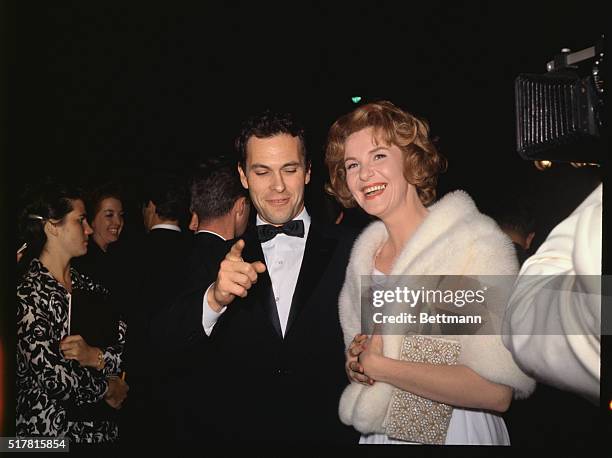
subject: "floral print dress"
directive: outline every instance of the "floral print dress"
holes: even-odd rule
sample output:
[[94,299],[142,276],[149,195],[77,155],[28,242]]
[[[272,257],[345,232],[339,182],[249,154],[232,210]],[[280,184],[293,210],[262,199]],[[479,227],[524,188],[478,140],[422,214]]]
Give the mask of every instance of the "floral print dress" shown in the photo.
[[[118,323],[116,344],[103,349],[105,365],[102,371],[81,366],[77,361],[64,359],[59,349],[59,342],[68,335],[70,294],[51,274],[38,259],[33,259],[28,270],[17,287],[17,404],[16,433],[18,437],[42,436],[65,437],[76,443],[115,442],[118,437],[118,425],[111,421],[71,421],[67,419],[65,403],[69,400],[79,405],[98,402],[103,398],[108,386],[106,377],[119,374],[127,326],[121,319]],[[72,288],[108,294],[106,289],[71,268]]]

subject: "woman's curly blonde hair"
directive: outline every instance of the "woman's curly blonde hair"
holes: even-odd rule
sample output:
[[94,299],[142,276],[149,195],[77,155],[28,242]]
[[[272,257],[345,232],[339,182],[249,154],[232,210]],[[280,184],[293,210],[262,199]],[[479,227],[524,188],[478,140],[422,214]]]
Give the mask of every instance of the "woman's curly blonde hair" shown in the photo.
[[369,127],[374,128],[375,142],[381,142],[387,145],[395,145],[402,151],[404,159],[404,176],[407,181],[416,187],[417,193],[423,205],[427,206],[435,200],[438,174],[446,171],[447,161],[438,151],[429,136],[429,127],[426,121],[402,110],[389,101],[379,101],[364,105],[341,117],[331,127],[328,134],[325,156],[325,162],[329,170],[330,182],[326,186],[326,191],[334,196],[345,207],[354,207],[356,203],[346,184],[346,172],[344,163],[345,143],[349,135]]

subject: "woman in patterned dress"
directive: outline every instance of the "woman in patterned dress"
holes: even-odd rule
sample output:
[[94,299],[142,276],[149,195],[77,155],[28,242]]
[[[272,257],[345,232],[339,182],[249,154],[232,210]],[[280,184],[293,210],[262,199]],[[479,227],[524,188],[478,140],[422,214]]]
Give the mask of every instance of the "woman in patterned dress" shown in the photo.
[[76,443],[91,443],[114,442],[118,437],[118,426],[114,421],[71,421],[67,415],[67,405],[84,406],[102,401],[118,410],[127,396],[128,385],[118,376],[125,340],[126,327],[123,321],[117,322],[117,338],[114,344],[105,348],[92,347],[80,335],[70,335],[70,313],[73,290],[88,291],[104,295],[107,291],[71,267],[71,259],[86,253],[88,239],[92,231],[86,219],[85,207],[79,193],[48,182],[27,204],[21,217],[20,228],[28,245],[23,261],[27,267],[17,286],[17,406],[16,431],[18,437],[41,436],[66,437]]

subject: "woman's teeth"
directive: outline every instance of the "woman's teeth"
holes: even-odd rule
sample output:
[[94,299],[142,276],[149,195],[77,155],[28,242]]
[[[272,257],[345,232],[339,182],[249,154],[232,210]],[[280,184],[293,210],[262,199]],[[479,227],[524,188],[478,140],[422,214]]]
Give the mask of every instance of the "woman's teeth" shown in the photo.
[[370,195],[377,191],[384,190],[386,187],[386,185],[375,185],[377,186],[372,186],[364,189],[364,193],[367,195]]

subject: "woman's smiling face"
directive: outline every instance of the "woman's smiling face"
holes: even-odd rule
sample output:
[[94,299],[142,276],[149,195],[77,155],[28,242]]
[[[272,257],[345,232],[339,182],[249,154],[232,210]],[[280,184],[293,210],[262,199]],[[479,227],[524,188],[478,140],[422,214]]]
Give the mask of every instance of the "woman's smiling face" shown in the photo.
[[347,186],[357,203],[369,214],[382,219],[393,213],[404,204],[412,185],[406,181],[403,172],[404,167],[403,152],[395,145],[388,145],[378,140],[372,127],[368,127],[350,135],[345,142],[344,162]]
[[99,207],[99,210],[92,221],[91,226],[94,232],[93,237],[97,244],[105,251],[108,245],[118,240],[124,225],[123,210],[121,201],[113,197],[109,197],[102,200]]

